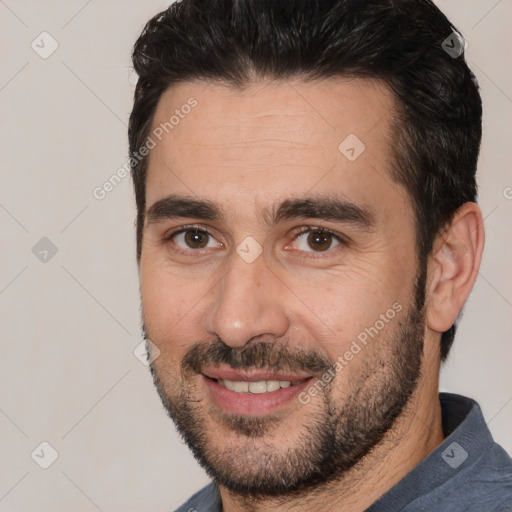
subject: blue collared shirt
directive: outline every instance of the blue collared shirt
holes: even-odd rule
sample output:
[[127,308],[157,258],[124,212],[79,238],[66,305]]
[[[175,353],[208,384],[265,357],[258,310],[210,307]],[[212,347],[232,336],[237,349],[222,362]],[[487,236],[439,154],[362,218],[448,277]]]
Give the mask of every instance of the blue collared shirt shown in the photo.
[[[445,437],[444,441],[401,480],[371,506],[366,512],[512,512],[512,460],[505,450],[494,441],[484,419],[479,404],[472,399],[451,393],[440,393],[443,429]],[[211,483],[190,498],[175,512],[222,512],[221,498],[217,486]]]

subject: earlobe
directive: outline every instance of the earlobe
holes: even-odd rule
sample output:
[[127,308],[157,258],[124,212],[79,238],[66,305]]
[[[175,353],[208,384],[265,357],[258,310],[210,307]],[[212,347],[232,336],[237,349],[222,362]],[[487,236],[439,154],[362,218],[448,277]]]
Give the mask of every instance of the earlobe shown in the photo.
[[480,209],[477,204],[468,202],[462,205],[458,210],[450,223],[437,238],[429,262],[429,269],[427,311],[427,324],[429,328],[437,332],[444,332],[452,326],[461,310],[470,293],[478,274],[484,243],[484,232],[483,221]]

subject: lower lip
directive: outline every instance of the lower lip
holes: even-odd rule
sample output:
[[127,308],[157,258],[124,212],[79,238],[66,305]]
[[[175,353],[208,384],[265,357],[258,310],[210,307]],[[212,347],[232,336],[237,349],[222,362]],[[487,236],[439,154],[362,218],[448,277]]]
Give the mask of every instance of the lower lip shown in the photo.
[[245,393],[238,393],[230,390],[213,379],[201,375],[202,379],[206,386],[214,403],[223,410],[230,413],[248,416],[255,416],[267,414],[275,411],[281,407],[295,399],[304,389],[310,385],[311,377],[298,384],[274,391],[259,394]]

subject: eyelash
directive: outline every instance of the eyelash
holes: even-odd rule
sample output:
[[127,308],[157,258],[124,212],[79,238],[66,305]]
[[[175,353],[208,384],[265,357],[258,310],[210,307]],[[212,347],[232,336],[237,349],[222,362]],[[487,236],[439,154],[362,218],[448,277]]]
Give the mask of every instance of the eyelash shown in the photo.
[[[327,234],[333,237],[339,244],[338,249],[348,245],[348,240],[344,237],[326,228],[315,226],[303,226],[294,230],[293,238],[292,241],[294,241],[301,235],[309,232],[314,233]],[[190,231],[196,231],[207,234],[210,237],[215,238],[213,234],[203,227],[196,225],[185,225],[163,237],[163,242],[166,243],[170,242],[176,236],[182,233]],[[297,251],[301,253],[308,253],[308,256],[301,255],[304,258],[311,258],[322,257],[321,255],[325,252],[331,252],[336,249],[336,248],[325,251]],[[188,253],[191,251],[197,254],[202,254],[203,251],[207,251],[209,249],[195,249],[185,250],[177,248],[177,252]]]
[[330,235],[333,239],[337,241],[340,245],[331,249],[331,247],[325,251],[297,251],[301,254],[301,258],[307,259],[308,258],[321,258],[324,253],[332,253],[337,250],[339,250],[348,245],[348,241],[345,237],[330,230],[326,228],[315,226],[304,226],[299,228],[294,231],[293,242],[301,235],[305,233],[317,233]]
[[[195,231],[200,233],[204,233],[211,237],[215,239],[214,235],[204,228],[198,225],[184,225],[178,229],[166,235],[162,238],[163,243],[167,243],[171,242],[174,237],[182,233],[185,233],[189,231]],[[185,252],[189,253],[191,251],[201,254],[202,251],[197,249],[191,249],[188,251],[184,251],[178,248],[177,251],[180,252]]]

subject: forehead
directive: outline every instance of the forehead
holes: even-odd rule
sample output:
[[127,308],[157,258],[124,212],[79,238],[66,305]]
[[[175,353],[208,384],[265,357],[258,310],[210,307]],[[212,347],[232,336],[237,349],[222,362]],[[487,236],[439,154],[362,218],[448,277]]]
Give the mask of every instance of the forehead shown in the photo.
[[227,208],[276,200],[295,195],[302,196],[307,192],[322,193],[338,190],[345,196],[355,195],[354,199],[367,203],[375,200],[380,188],[381,196],[396,202],[397,192],[403,199],[404,191],[390,179],[391,157],[391,124],[394,112],[394,98],[387,86],[376,80],[335,78],[326,80],[305,82],[297,80],[252,84],[242,89],[221,83],[186,82],[170,87],[161,97],[154,117],[151,135],[157,145],[150,151],[147,182],[147,207],[171,193],[194,195],[222,203]]
[[[163,128],[162,137],[176,144],[196,145],[200,142],[205,149],[216,153],[223,148],[218,145],[219,137],[232,147],[234,143],[243,143],[250,149],[250,135],[258,138],[259,148],[266,141],[261,136],[268,132],[285,132],[287,136],[284,140],[276,139],[272,141],[277,147],[281,143],[288,145],[293,142],[303,145],[325,140],[326,149],[330,141],[336,142],[345,130],[362,138],[379,123],[383,134],[389,126],[381,120],[391,120],[394,110],[394,96],[386,85],[377,80],[332,78],[319,81],[304,82],[297,80],[252,83],[240,89],[224,83],[209,83],[200,81],[179,83],[167,89],[159,100],[153,121],[152,129]],[[194,130],[186,130],[192,122]],[[192,102],[196,106],[188,108]]]

